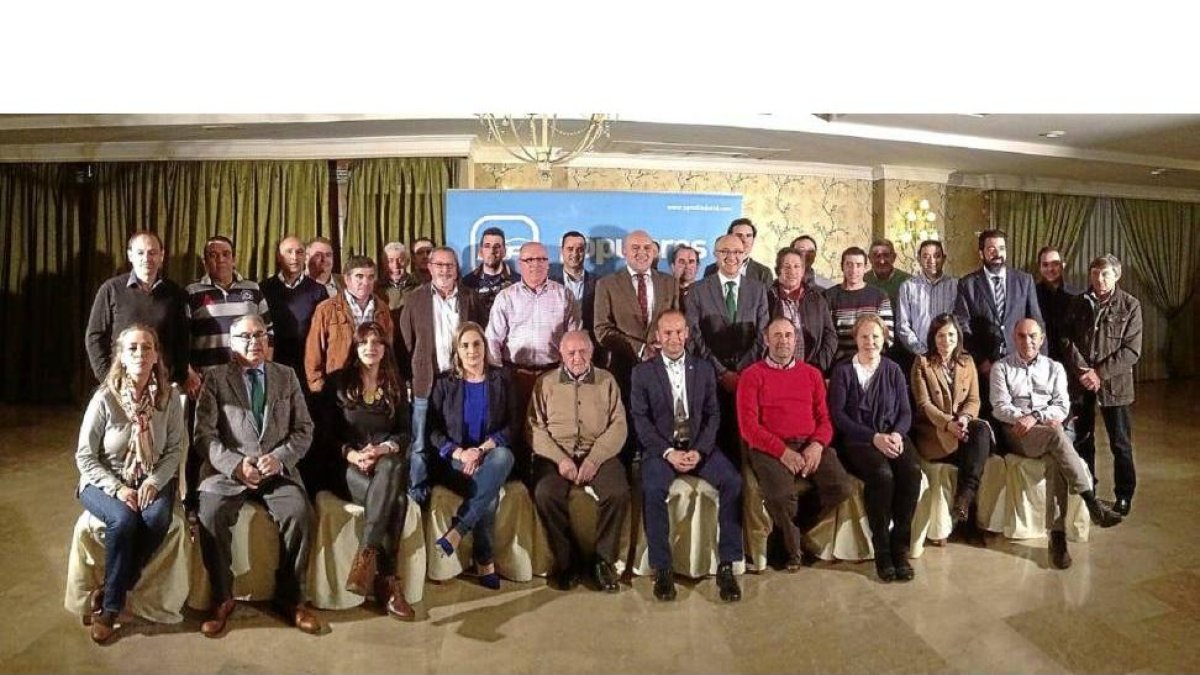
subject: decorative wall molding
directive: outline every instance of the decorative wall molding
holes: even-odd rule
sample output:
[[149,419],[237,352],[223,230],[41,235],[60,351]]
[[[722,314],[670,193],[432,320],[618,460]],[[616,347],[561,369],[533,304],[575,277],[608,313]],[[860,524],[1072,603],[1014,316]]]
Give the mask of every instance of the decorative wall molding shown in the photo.
[[1113,183],[1075,181],[1042,177],[1020,176],[999,174],[973,175],[957,174],[952,176],[949,185],[984,190],[1002,190],[1107,197],[1193,202],[1200,202],[1200,191],[1181,188],[1144,186]]
[[872,180],[903,180],[934,183],[947,184],[954,170],[950,169],[913,167],[890,165],[878,165],[872,169]]
[[0,145],[0,162],[154,161],[175,160],[267,160],[393,157],[468,157],[477,138],[473,135],[443,135],[439,136],[395,136],[315,139],[271,139],[74,143],[15,145]]

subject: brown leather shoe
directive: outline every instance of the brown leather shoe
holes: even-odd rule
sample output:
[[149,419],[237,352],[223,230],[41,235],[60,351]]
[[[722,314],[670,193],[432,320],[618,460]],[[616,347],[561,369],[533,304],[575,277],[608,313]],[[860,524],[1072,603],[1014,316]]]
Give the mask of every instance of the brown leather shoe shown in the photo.
[[293,625],[303,632],[309,634],[320,634],[324,629],[324,625],[319,616],[303,605],[298,605],[290,611],[289,616]]
[[210,638],[217,637],[224,632],[229,617],[234,611],[236,607],[236,599],[230,598],[217,605],[210,619],[202,623],[200,629],[203,635]]
[[955,497],[951,511],[952,521],[955,526],[968,520],[971,506],[975,498],[975,494],[973,490],[965,489]]
[[366,596],[371,593],[372,585],[376,577],[377,569],[377,551],[370,547],[365,547],[358,552],[354,560],[346,582],[346,590],[357,595]]
[[376,597],[390,615],[398,620],[409,621],[414,619],[416,615],[415,611],[404,598],[402,585],[397,578],[388,576],[376,578]]
[[105,644],[112,638],[115,633],[115,621],[116,617],[113,613],[102,611],[93,617],[90,630],[90,636],[93,641],[98,644]]

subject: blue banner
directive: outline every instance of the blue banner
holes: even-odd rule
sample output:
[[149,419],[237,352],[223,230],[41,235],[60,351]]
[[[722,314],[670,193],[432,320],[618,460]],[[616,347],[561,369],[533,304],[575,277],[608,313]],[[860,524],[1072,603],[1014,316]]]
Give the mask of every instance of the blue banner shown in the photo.
[[641,228],[660,244],[659,270],[669,271],[669,256],[676,246],[685,243],[700,251],[700,269],[713,260],[711,249],[715,237],[725,233],[731,221],[742,215],[742,196],[733,194],[591,191],[449,190],[447,194],[446,223],[447,244],[459,252],[461,266],[464,272],[478,264],[477,246],[482,232],[489,227],[498,227],[505,232],[508,260],[515,262],[519,246],[528,241],[538,241],[545,245],[556,268],[560,261],[560,244],[563,233],[573,230],[583,233],[588,240],[585,268],[605,275],[623,266],[622,243],[626,234]]

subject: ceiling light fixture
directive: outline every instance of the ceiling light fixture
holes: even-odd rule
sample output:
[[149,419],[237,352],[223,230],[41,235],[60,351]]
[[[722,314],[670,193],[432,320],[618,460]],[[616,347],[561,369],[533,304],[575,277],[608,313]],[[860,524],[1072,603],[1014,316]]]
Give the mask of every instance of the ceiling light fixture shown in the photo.
[[1160,168],[1155,168],[1150,171],[1150,174],[1155,177],[1164,175],[1169,172],[1167,168],[1158,167]]
[[542,114],[527,114],[523,119],[508,115],[480,114],[479,119],[488,131],[488,139],[496,141],[512,156],[522,161],[535,164],[543,178],[549,178],[552,165],[564,163],[590,151],[601,138],[609,136],[611,116],[606,114],[593,114],[574,130],[561,128],[556,115]]
[[1039,134],[1039,136],[1051,139],[1056,139],[1066,135],[1066,132],[1062,130],[1054,130],[1045,132]]

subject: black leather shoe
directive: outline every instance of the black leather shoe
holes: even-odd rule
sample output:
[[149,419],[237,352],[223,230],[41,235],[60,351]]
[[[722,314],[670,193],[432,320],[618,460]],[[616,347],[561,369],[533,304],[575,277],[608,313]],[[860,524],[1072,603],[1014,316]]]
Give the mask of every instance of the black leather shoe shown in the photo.
[[1093,502],[1087,505],[1092,522],[1102,528],[1106,528],[1114,526],[1122,522],[1123,518],[1121,514],[1098,500],[1094,500]]
[[656,598],[661,601],[673,601],[676,597],[676,591],[673,579],[673,572],[669,569],[655,570],[653,591]]
[[896,579],[896,571],[892,560],[889,554],[879,555],[878,552],[875,560],[875,564],[878,576],[881,582],[886,583],[890,583]]
[[1131,508],[1131,500],[1127,498],[1118,498],[1113,505],[1113,510],[1123,517],[1127,517],[1129,515]]
[[907,552],[894,554],[893,561],[895,573],[895,580],[899,582],[907,582],[913,580],[915,573],[908,559]]
[[593,572],[595,581],[599,589],[605,592],[614,593],[619,590],[618,576],[610,562],[598,558],[595,563]]
[[718,587],[721,600],[727,602],[733,602],[741,600],[741,591],[733,572],[732,564],[728,562],[723,562],[718,567],[716,577],[716,582]]
[[553,585],[557,590],[564,591],[569,591],[575,588],[579,582],[579,578],[573,569],[568,569],[559,571],[553,575]]
[[1067,548],[1065,532],[1053,531],[1049,535],[1049,558],[1051,566],[1057,569],[1066,569],[1071,566],[1072,560]]

